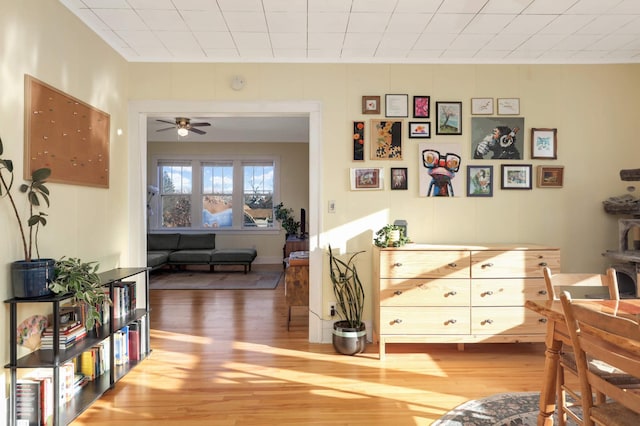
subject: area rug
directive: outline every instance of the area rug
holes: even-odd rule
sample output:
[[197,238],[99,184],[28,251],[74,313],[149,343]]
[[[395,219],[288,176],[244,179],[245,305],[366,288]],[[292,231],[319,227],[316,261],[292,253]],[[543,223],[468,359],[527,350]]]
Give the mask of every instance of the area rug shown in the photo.
[[198,271],[184,270],[186,271],[161,271],[152,273],[150,279],[150,290],[271,290],[277,287],[283,273],[282,271],[251,271],[246,274],[242,272],[220,272]]
[[[539,409],[539,400],[540,394],[536,392],[527,392],[525,393],[506,393],[493,395],[489,397],[466,402],[452,410],[434,422],[431,426],[536,426]],[[567,425],[576,425],[572,421],[568,421]],[[554,415],[554,424],[558,422]]]

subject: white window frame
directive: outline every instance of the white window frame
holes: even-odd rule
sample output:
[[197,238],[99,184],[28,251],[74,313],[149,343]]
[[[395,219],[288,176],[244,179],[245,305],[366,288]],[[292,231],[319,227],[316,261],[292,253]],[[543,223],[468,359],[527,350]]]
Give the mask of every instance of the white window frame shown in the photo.
[[233,209],[233,226],[225,228],[212,228],[202,226],[202,201],[203,195],[202,166],[223,162],[233,162],[234,185],[233,200],[239,199],[243,200],[244,195],[243,186],[243,164],[248,163],[273,163],[274,173],[273,206],[277,205],[280,201],[280,159],[276,156],[248,156],[242,155],[208,156],[164,155],[153,157],[151,163],[154,173],[150,184],[159,188],[162,181],[160,174],[159,166],[164,164],[189,162],[192,168],[191,219],[192,226],[188,228],[163,228],[161,219],[160,206],[160,196],[153,196],[149,202],[150,211],[148,215],[148,224],[151,232],[167,232],[174,231],[187,232],[191,231],[198,232],[213,230],[217,233],[270,234],[279,233],[281,228],[279,222],[273,220],[273,227],[245,227],[243,209]]

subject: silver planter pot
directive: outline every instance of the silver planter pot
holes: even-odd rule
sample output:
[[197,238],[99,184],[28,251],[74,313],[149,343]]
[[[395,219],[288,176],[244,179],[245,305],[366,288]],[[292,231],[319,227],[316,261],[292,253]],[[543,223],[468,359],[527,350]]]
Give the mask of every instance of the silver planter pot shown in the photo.
[[338,353],[346,355],[353,355],[361,353],[365,350],[366,344],[366,330],[364,322],[359,328],[352,328],[347,321],[338,321],[333,324],[332,344],[334,348]]

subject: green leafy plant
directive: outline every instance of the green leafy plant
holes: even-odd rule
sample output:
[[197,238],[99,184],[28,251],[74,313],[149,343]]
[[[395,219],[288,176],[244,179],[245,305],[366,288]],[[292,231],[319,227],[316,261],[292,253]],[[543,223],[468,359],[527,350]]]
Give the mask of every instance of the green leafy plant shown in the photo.
[[330,270],[330,275],[337,304],[339,314],[349,323],[349,327],[358,328],[361,326],[365,298],[363,286],[359,278],[354,259],[359,254],[365,251],[360,251],[351,255],[346,262],[334,256],[331,246],[329,246]]
[[[388,247],[399,247],[404,245],[409,242],[409,238],[405,234],[405,229],[397,225],[388,224],[376,232],[374,240],[374,244],[379,247],[385,248]],[[392,238],[394,231],[399,231],[399,235],[397,240]]]
[[281,223],[282,228],[286,231],[287,235],[297,235],[298,231],[300,227],[300,222],[295,220],[293,216],[293,209],[289,208],[285,208],[282,202],[274,207],[274,215],[276,219]]
[[[14,182],[14,169],[12,160],[0,158],[0,197],[7,197],[11,204],[18,226],[22,241],[24,256],[24,260],[28,261],[32,260],[32,249],[35,248],[36,257],[40,258],[38,246],[38,233],[40,226],[44,226],[47,224],[46,213],[37,210],[41,207],[43,203],[49,206],[49,191],[46,185],[46,180],[50,175],[52,171],[48,168],[42,168],[35,170],[32,174],[30,184],[24,183],[19,186],[19,191],[26,194],[29,204],[29,215],[25,223],[21,218],[19,211],[11,192]],[[0,138],[0,157],[3,153],[3,148],[2,141]],[[28,238],[27,236],[26,227],[28,227]]]
[[97,262],[83,262],[77,258],[71,258],[65,259],[64,257],[57,261],[55,265],[56,279],[50,284],[50,288],[54,293],[61,294],[72,294],[74,303],[84,303],[87,307],[86,327],[88,331],[101,322],[101,318],[97,308],[102,306],[105,302],[111,304],[111,300],[103,287],[97,272],[99,266]]

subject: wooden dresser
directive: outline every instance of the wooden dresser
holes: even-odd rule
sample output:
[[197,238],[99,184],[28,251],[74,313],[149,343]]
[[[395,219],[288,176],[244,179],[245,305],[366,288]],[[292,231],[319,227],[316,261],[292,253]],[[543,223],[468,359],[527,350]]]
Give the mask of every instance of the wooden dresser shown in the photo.
[[546,293],[542,269],[546,265],[555,273],[560,272],[560,252],[558,248],[538,245],[523,245],[509,244],[473,246],[411,244],[398,248],[375,248],[373,261],[374,341],[379,342],[380,359],[385,358],[385,343],[459,343],[494,342],[544,342],[546,330],[545,320],[523,306],[527,299],[546,299]]

